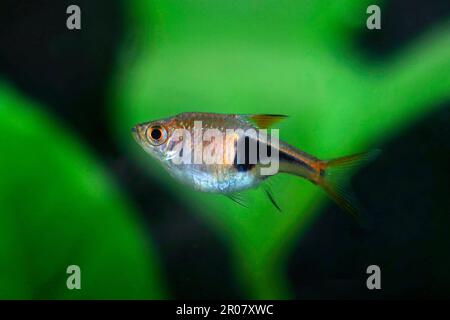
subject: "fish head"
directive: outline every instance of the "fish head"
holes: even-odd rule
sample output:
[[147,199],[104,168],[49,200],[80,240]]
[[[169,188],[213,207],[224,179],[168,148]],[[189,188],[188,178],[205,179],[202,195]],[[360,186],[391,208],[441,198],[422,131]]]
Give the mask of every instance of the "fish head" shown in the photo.
[[135,125],[132,129],[132,134],[137,143],[148,153],[152,156],[160,160],[164,160],[170,138],[173,130],[171,129],[170,120],[156,120]]

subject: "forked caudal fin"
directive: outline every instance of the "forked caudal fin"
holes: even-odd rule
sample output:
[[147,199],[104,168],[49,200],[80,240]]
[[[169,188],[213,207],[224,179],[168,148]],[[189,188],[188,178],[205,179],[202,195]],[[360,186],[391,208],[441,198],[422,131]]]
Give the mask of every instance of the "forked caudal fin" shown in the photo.
[[348,185],[348,181],[350,176],[351,171],[375,159],[382,151],[378,149],[352,155],[320,162],[321,175],[317,182],[338,205],[357,219],[359,215],[360,209]]

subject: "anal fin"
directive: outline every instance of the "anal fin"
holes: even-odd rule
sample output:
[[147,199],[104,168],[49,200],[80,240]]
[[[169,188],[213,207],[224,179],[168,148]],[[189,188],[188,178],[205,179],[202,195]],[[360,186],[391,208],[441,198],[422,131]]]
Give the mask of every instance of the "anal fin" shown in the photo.
[[279,212],[283,212],[282,211],[280,207],[275,200],[275,199],[271,190],[269,186],[266,185],[264,188],[264,190],[268,197],[271,202]]

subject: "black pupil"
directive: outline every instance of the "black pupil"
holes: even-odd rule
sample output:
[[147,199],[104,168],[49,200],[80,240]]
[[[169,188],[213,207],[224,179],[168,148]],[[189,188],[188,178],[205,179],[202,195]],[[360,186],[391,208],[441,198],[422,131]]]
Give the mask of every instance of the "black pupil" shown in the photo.
[[154,128],[153,130],[152,128],[151,135],[152,139],[157,140],[161,139],[162,133],[160,128]]

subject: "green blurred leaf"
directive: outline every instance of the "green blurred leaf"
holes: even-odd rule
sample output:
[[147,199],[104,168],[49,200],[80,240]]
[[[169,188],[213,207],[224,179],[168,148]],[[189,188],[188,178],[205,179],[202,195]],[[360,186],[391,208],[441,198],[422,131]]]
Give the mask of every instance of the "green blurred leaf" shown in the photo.
[[[14,299],[107,298],[160,298],[165,296],[153,250],[148,245],[149,241],[141,229],[136,214],[101,167],[76,140],[38,110],[34,104],[23,98],[9,87],[0,82],[0,178],[0,298]],[[73,263],[81,267],[81,290],[68,290],[66,286],[66,268]]]

